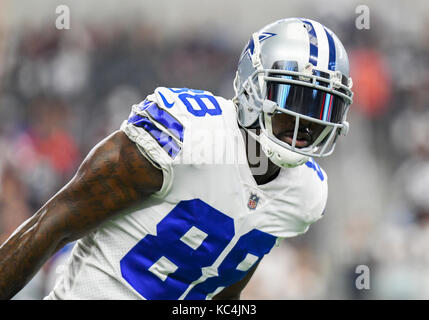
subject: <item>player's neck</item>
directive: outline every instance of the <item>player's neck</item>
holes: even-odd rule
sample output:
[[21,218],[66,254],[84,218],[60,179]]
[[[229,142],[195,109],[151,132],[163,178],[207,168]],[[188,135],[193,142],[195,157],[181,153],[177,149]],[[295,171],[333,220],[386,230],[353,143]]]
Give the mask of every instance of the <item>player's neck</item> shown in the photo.
[[259,174],[254,174],[253,176],[255,180],[258,185],[262,185],[267,183],[275,179],[278,175],[280,171],[280,167],[277,166],[270,161],[269,162],[269,166],[266,174],[261,175]]
[[242,130],[244,140],[246,147],[246,152],[247,160],[250,170],[255,181],[258,185],[262,185],[267,183],[275,179],[278,175],[280,171],[280,167],[279,167],[270,161],[262,150],[260,143],[252,137],[244,130]]

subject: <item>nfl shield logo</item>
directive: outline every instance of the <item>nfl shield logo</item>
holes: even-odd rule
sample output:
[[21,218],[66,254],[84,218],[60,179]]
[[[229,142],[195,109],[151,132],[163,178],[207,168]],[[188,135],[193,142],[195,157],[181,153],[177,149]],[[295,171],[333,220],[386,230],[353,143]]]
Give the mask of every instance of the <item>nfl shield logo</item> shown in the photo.
[[248,208],[252,210],[256,209],[257,203],[258,205],[259,197],[258,198],[256,194],[251,194],[251,195],[248,202]]

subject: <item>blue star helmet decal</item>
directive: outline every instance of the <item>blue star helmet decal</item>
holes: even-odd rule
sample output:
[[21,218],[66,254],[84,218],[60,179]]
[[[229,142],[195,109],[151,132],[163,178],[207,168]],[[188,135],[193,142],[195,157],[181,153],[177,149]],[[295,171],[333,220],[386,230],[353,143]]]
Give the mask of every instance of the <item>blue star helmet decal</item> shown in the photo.
[[[253,55],[254,51],[254,45],[253,38],[251,37],[246,48],[245,49],[241,58],[240,57],[240,62],[248,53],[250,58]],[[259,41],[261,42],[271,37],[277,35],[274,33],[264,32],[260,34],[259,35]]]

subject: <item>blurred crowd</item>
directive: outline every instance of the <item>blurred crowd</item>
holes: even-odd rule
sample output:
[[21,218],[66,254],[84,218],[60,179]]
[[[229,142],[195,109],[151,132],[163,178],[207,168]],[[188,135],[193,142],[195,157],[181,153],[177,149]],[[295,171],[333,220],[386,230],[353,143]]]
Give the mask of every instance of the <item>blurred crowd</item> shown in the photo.
[[[374,15],[370,30],[358,30],[352,17],[325,16],[317,19],[335,31],[349,52],[356,101],[349,112],[351,135],[340,142],[334,155],[320,162],[328,173],[330,186],[327,215],[304,235],[283,242],[264,259],[243,295],[247,299],[290,299],[429,298],[429,144],[428,65],[429,38],[425,32],[411,36]],[[131,105],[141,100],[158,86],[205,89],[228,98],[233,96],[232,81],[240,52],[247,39],[237,43],[211,35],[195,32],[178,37],[166,36],[154,26],[140,23],[130,28],[112,26],[100,28],[90,24],[61,32],[49,26],[23,30],[7,40],[0,83],[0,242],[4,241],[21,223],[35,212],[70,179],[89,150],[102,138],[117,129],[129,113]],[[31,288],[16,297],[41,299],[52,286],[61,265],[55,256],[36,277]],[[367,265],[371,273],[371,290],[357,290],[355,283],[357,265]]]

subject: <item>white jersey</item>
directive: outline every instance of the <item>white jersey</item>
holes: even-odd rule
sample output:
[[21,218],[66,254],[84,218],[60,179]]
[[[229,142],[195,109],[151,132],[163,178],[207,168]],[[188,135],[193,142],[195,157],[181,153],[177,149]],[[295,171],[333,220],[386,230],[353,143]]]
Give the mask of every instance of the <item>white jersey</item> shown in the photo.
[[66,270],[47,299],[209,299],[226,287],[238,281],[271,250],[279,238],[292,237],[307,231],[310,224],[319,219],[323,214],[327,198],[327,175],[313,159],[301,166],[289,169],[282,169],[275,179],[265,185],[257,185],[247,162],[245,144],[237,123],[236,112],[233,102],[201,90],[158,88],[140,104],[133,106],[129,119],[122,124],[121,128],[151,162],[162,169],[164,176],[162,189],[136,208],[131,208],[78,241],[74,247]]

